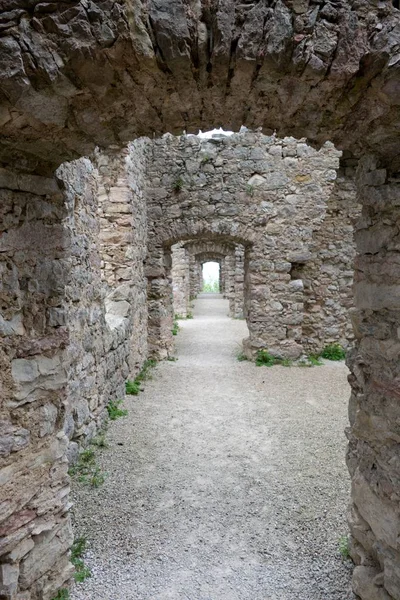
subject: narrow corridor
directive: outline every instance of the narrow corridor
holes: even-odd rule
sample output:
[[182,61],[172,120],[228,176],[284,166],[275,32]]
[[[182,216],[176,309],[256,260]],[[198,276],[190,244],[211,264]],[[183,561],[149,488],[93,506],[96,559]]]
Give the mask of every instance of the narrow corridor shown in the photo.
[[247,335],[246,322],[227,318],[228,302],[217,295],[201,295],[195,304],[194,320],[180,321],[181,329],[177,337],[176,360],[159,363],[141,395],[127,398],[128,416],[111,424],[107,436],[109,447],[99,452],[99,464],[108,477],[99,489],[75,488],[75,526],[77,534],[87,536],[90,547],[85,560],[93,576],[72,589],[72,600],[348,600],[353,598],[350,590],[351,567],[340,557],[338,539],[347,532],[345,517],[349,496],[349,481],[344,459],[348,395],[347,370],[343,363],[311,368],[260,367],[237,360],[242,338]]

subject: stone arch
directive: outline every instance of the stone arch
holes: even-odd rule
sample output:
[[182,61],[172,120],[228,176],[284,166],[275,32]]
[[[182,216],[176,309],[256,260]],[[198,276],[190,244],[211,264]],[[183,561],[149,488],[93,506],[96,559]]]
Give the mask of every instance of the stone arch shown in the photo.
[[234,235],[229,234],[229,228],[225,226],[223,234],[219,232],[220,226],[213,228],[208,228],[203,224],[194,223],[192,219],[164,224],[162,220],[157,221],[157,226],[151,225],[152,234],[148,249],[145,271],[148,283],[149,314],[148,329],[148,337],[149,349],[153,356],[163,358],[169,355],[173,346],[172,328],[173,310],[173,305],[171,281],[172,255],[172,249],[177,245],[185,247],[186,243],[195,244],[197,248],[211,247],[215,245],[231,249],[239,243],[250,254],[253,242],[242,237],[247,231],[233,224]]
[[[399,113],[398,106],[400,64],[396,58],[399,35],[398,3],[344,2],[319,6],[316,12],[306,3],[296,12],[290,0],[279,0],[273,8],[261,2],[244,8],[242,3],[205,2],[190,9],[184,1],[150,3],[146,11],[141,4],[106,2],[100,4],[38,3],[32,8],[17,0],[15,10],[6,12],[0,41],[2,138],[0,142],[2,201],[8,221],[18,222],[18,235],[9,230],[1,237],[0,249],[8,261],[3,277],[6,282],[5,316],[1,334],[8,340],[2,355],[6,402],[1,414],[7,481],[15,501],[0,518],[9,544],[2,555],[2,594],[9,598],[28,589],[33,599],[47,600],[70,575],[67,552],[70,542],[67,523],[68,485],[64,460],[66,444],[60,426],[66,385],[54,360],[51,372],[39,372],[39,365],[28,367],[51,388],[55,397],[56,416],[42,416],[43,438],[36,431],[34,420],[23,419],[10,386],[13,360],[33,361],[39,350],[50,360],[72,348],[70,332],[61,315],[69,294],[71,246],[62,199],[64,191],[53,177],[54,169],[64,161],[90,154],[96,146],[119,146],[143,134],[188,131],[220,124],[237,130],[241,125],[305,137],[318,146],[327,139],[361,157],[357,190],[364,209],[356,230],[357,252],[355,286],[356,307],[352,313],[357,345],[350,361],[352,366],[348,462],[353,482],[352,539],[351,552],[357,563],[353,588],[365,600],[381,595],[396,599],[400,587],[398,537],[399,532],[397,459],[398,379],[399,274],[397,267],[398,177],[400,158],[398,150]],[[46,246],[51,291],[43,285],[30,289],[24,324],[12,290],[18,285],[17,303],[24,301],[17,278],[23,275],[12,259],[18,250],[28,254],[26,230]],[[45,533],[32,539],[39,513],[55,488],[47,523],[53,522],[51,561],[35,569],[47,538]],[[41,483],[43,494],[27,498],[25,474],[45,452],[47,467],[30,474]],[[22,521],[32,550],[12,564],[8,556],[17,544],[15,533]],[[37,210],[35,226],[23,221],[17,209],[21,198]],[[13,363],[15,377],[24,376],[21,363]],[[39,262],[31,249],[31,269],[37,270]],[[47,311],[32,311],[38,301]],[[36,279],[39,285],[45,278],[42,270]],[[50,215],[56,229],[50,232]]]
[[[220,265],[220,289],[226,298],[232,297],[231,281],[226,277],[227,267],[234,269],[234,257],[237,244],[232,242],[223,242],[214,240],[192,240],[185,243],[185,247],[188,249],[191,274],[191,296],[194,298],[201,289],[203,281],[202,278],[201,262],[203,257],[212,260],[216,260]],[[231,316],[235,316],[235,311],[231,302],[230,309]],[[227,262],[232,264],[228,265]]]

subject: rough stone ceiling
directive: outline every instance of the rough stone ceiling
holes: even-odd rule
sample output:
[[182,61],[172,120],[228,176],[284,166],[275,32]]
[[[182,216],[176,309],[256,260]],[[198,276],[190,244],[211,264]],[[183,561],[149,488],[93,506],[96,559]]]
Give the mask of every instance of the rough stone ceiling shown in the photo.
[[400,13],[389,0],[344,0],[311,2],[307,0],[259,0],[249,3],[238,0],[151,0],[144,2],[137,0],[67,0],[60,2],[29,0],[9,0],[0,3],[0,119],[3,135],[0,147],[0,161],[4,164],[17,163],[19,168],[44,172],[66,160],[91,153],[95,146],[121,145],[141,135],[203,130],[217,126],[237,130],[243,124],[251,128],[262,126],[265,132],[276,129],[279,135],[306,136],[313,145],[330,138],[339,147],[358,153],[363,148],[371,149],[393,162],[392,169],[397,171],[397,139],[400,128],[400,58],[398,51],[400,40]]

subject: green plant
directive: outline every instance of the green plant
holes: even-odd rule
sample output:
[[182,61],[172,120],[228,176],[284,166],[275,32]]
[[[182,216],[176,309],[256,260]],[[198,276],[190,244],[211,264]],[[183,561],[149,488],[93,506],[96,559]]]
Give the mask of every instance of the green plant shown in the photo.
[[272,366],[276,364],[276,358],[270,354],[267,350],[259,350],[257,353],[255,362],[256,366],[268,366],[268,367]]
[[107,406],[107,409],[110,420],[115,420],[128,414],[128,411],[125,409],[121,409],[119,408],[123,401],[122,399],[114,401],[111,400]]
[[250,184],[247,184],[246,187],[246,191],[247,195],[252,196],[254,195],[254,186]]
[[178,321],[175,316],[175,318],[173,322],[173,326],[171,332],[172,330],[172,335],[176,336],[178,333],[180,329],[180,327]]
[[151,378],[150,371],[152,369],[156,366],[157,362],[155,359],[147,359],[143,364],[142,368],[138,375],[135,379],[136,382],[141,382],[147,380]]
[[188,312],[186,316],[186,319],[190,319],[189,320],[194,318],[193,315],[193,313],[192,312]]
[[166,359],[171,362],[176,362],[178,359],[179,358],[172,356],[170,356]]
[[93,464],[95,460],[95,453],[93,449],[89,448],[85,450],[80,454],[80,462],[83,464]]
[[89,478],[88,476],[87,481],[91,486],[92,487],[97,488],[101,486],[104,482],[105,480],[105,476],[101,471],[99,467],[95,467],[94,471],[90,473]]
[[[100,469],[96,464],[96,456],[93,448],[88,448],[80,453],[77,463],[71,467],[68,472],[71,477],[76,477],[79,482],[94,487],[98,487],[105,481],[105,475],[101,473]],[[91,441],[92,446],[107,447],[105,440],[105,432],[103,432]]]
[[138,395],[140,391],[140,382],[139,382],[135,379],[134,381],[128,380],[125,385],[126,390],[126,394],[131,395]]
[[86,579],[91,576],[91,572],[86,566],[83,561],[82,557],[86,549],[87,543],[86,538],[80,537],[75,540],[72,546],[71,551],[71,561],[75,568],[74,578],[76,582],[82,582]]
[[346,355],[345,351],[340,344],[336,343],[326,346],[321,353],[321,357],[327,359],[335,361],[340,361],[345,359]]
[[205,154],[202,158],[201,160],[201,164],[203,165],[209,162],[211,159],[209,155]]
[[69,600],[70,597],[68,589],[64,588],[63,588],[59,590],[57,594],[52,600]]
[[278,361],[277,364],[281,364],[280,365],[285,367],[289,367],[293,366],[293,364],[292,360],[287,358],[283,358]]
[[108,445],[105,438],[105,431],[101,431],[97,436],[92,439],[91,444],[95,446],[103,448],[107,448],[109,446]]
[[248,359],[246,355],[242,352],[239,352],[237,356],[237,360],[240,362],[247,361]]
[[182,177],[179,176],[178,178],[174,180],[173,184],[173,188],[175,192],[179,192],[182,190],[184,182],[182,178]]
[[309,354],[311,355],[308,355],[307,359],[311,366],[319,366],[323,365],[322,361],[321,361],[319,356],[317,355]]
[[130,395],[138,395],[141,390],[141,386],[142,382],[150,378],[150,370],[156,366],[157,361],[153,359],[149,359],[144,362],[141,370],[134,380],[128,380],[126,383],[126,393]]
[[342,535],[339,539],[339,551],[343,559],[347,559],[350,555],[349,550],[349,543],[348,536],[346,535]]

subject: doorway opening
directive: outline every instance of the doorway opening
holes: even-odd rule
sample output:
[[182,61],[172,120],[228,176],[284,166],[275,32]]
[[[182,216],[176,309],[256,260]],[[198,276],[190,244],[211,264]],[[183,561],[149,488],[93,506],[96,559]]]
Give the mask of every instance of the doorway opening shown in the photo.
[[221,293],[221,263],[214,261],[210,261],[202,263],[202,293],[212,293],[217,294]]

